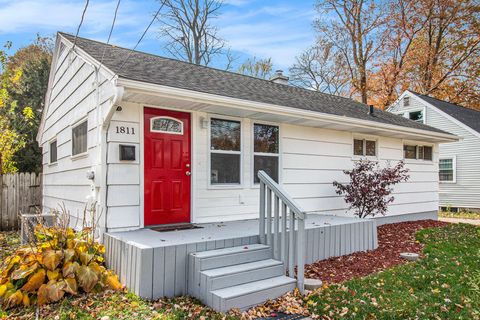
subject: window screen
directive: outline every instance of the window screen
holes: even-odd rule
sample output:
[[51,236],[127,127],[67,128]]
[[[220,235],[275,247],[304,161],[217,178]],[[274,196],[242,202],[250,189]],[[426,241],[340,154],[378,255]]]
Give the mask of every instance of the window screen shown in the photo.
[[439,180],[442,181],[454,181],[454,170],[453,159],[451,158],[447,158],[443,159],[439,159]]
[[72,155],[76,155],[87,151],[87,133],[88,125],[87,121],[83,122],[72,129]]
[[279,127],[277,126],[262,124],[254,124],[254,130],[253,134],[254,138],[254,183],[259,183],[258,171],[263,170],[274,180],[278,183],[279,157]]
[[50,143],[50,163],[54,163],[57,162],[57,141],[55,140]]
[[219,119],[212,118],[210,122],[210,175],[210,182],[212,185],[219,184],[240,184],[241,180],[240,176],[241,170],[241,123],[238,121]]

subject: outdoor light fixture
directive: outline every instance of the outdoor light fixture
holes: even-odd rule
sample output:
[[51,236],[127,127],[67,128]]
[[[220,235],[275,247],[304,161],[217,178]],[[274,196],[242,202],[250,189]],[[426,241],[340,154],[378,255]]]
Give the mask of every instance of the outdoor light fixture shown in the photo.
[[201,128],[203,129],[207,129],[208,127],[208,123],[209,125],[208,119],[204,118],[206,117],[201,117],[200,120]]

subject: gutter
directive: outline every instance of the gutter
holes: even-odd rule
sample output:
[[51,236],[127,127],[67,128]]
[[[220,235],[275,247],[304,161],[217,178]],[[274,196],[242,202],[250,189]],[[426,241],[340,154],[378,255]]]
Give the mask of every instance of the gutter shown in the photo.
[[141,93],[147,93],[162,97],[172,97],[195,102],[200,102],[212,104],[228,106],[228,105],[257,112],[263,110],[271,113],[288,116],[327,121],[333,123],[345,125],[352,125],[361,128],[376,128],[395,133],[400,132],[418,136],[421,138],[427,137],[440,140],[443,142],[452,142],[459,141],[459,137],[455,135],[419,129],[405,127],[396,125],[380,123],[375,121],[364,120],[343,116],[334,115],[289,107],[228,97],[160,85],[147,83],[123,78],[118,78],[117,84]]

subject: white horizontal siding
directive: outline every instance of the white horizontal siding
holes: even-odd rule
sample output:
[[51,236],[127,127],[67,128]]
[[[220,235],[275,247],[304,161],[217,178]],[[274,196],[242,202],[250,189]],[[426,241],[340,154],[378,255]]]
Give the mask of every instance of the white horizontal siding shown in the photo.
[[445,206],[475,208],[480,208],[480,139],[477,135],[473,134],[471,130],[466,128],[436,108],[431,106],[422,99],[409,93],[411,106],[405,108],[401,102],[391,108],[391,112],[402,113],[413,110],[425,110],[425,122],[426,124],[459,136],[463,139],[458,142],[441,144],[439,148],[439,157],[443,158],[456,157],[456,183],[439,183],[439,202],[441,206]]
[[[63,50],[62,55],[55,60],[57,65],[53,69],[53,73],[49,76],[54,79],[50,88],[50,96],[46,108],[41,144],[43,152],[43,203],[45,210],[53,210],[64,206],[69,211],[71,218],[71,224],[79,226],[78,218],[82,217],[88,198],[98,194],[98,190],[91,180],[87,179],[86,172],[98,168],[100,157],[100,148],[98,138],[97,99],[94,68],[84,60],[69,50]],[[87,146],[88,153],[79,157],[72,155],[72,125],[83,119],[88,119]],[[99,95],[101,99],[107,95],[111,95],[112,86],[103,75],[99,75],[101,86]],[[57,161],[54,165],[49,163],[50,159],[49,143],[54,137],[57,141]],[[99,180],[101,174],[97,172]]]

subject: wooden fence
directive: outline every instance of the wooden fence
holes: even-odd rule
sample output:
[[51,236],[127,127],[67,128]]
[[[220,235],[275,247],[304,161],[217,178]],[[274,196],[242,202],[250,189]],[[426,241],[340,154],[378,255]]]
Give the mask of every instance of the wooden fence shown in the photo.
[[41,174],[29,173],[18,173],[14,174],[10,174],[0,175],[1,188],[0,189],[0,230],[12,230],[19,229],[20,225],[19,215],[22,213],[34,213],[37,209],[41,207],[42,195],[42,191]]

